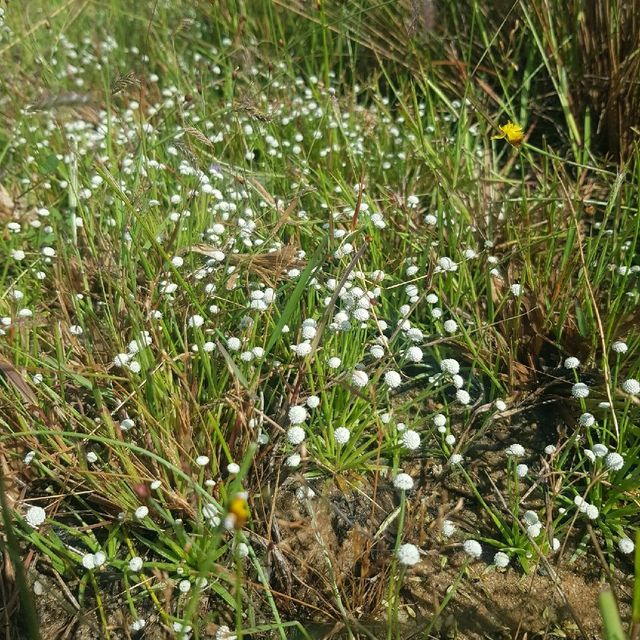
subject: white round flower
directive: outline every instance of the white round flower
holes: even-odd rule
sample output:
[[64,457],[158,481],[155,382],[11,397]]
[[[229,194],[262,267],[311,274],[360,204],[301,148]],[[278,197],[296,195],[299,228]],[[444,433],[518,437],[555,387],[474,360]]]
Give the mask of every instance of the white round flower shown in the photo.
[[468,405],[470,403],[471,399],[470,395],[469,394],[466,390],[462,389],[458,389],[456,392],[456,398],[460,403],[464,405]]
[[230,351],[238,351],[241,347],[241,340],[236,337],[231,337],[227,339],[227,346]]
[[569,357],[565,359],[564,363],[564,367],[569,370],[578,368],[580,366],[580,362],[578,358],[574,357]]
[[139,373],[141,370],[141,366],[139,362],[134,360],[132,360],[128,365],[129,370],[134,373]]
[[98,458],[97,454],[91,451],[86,454],[86,460],[91,464],[97,462]]
[[406,429],[402,434],[402,442],[403,446],[410,450],[417,450],[420,446],[420,438],[419,434],[415,431],[410,429]]
[[376,359],[380,359],[384,357],[385,353],[384,348],[380,345],[376,344],[371,347],[369,351],[370,355]]
[[444,537],[449,538],[455,533],[457,529],[454,523],[450,520],[445,519],[442,523],[441,530]]
[[195,314],[188,319],[188,326],[192,328],[196,328],[201,327],[204,323],[204,319],[201,315]]
[[580,399],[585,398],[589,396],[590,391],[588,387],[585,383],[579,382],[572,386],[571,394],[575,398]]
[[285,462],[286,466],[293,468],[299,466],[301,461],[301,457],[299,453],[294,453],[286,458]]
[[516,472],[518,476],[518,477],[522,478],[526,476],[529,470],[528,465],[524,464],[518,464],[516,468]]
[[450,446],[454,445],[456,441],[456,437],[452,434],[448,434],[445,438],[445,443]]
[[401,385],[402,380],[400,374],[392,369],[391,371],[387,371],[384,375],[384,380],[386,384],[389,388],[394,389]]
[[122,367],[126,366],[129,361],[131,357],[128,353],[121,353],[117,355],[116,355],[113,361],[114,366],[118,367]]
[[512,294],[513,295],[517,297],[521,295],[522,291],[522,287],[521,284],[515,283],[510,286],[510,290]]
[[551,445],[547,445],[544,450],[546,455],[553,455],[556,451],[556,446],[552,444]]
[[307,406],[312,409],[317,408],[320,404],[320,398],[316,395],[312,395],[307,398],[306,403]]
[[330,369],[336,369],[340,367],[341,363],[341,359],[337,357],[330,357],[327,363]]
[[180,640],[187,640],[191,633],[192,629],[191,625],[188,625],[178,621],[174,621],[172,625],[174,632],[179,635]]
[[308,324],[303,326],[302,331],[302,335],[305,340],[312,340],[316,336],[317,330],[315,326]]
[[624,465],[624,460],[623,456],[616,452],[613,452],[608,454],[605,458],[605,464],[607,468],[611,470],[616,471],[620,470]]
[[208,456],[204,455],[201,455],[196,458],[196,464],[199,466],[203,467],[207,465],[208,465],[210,460]]
[[539,518],[536,512],[531,510],[527,510],[523,515],[523,519],[526,525],[534,525],[539,523]]
[[463,548],[466,553],[473,558],[480,558],[482,554],[482,548],[479,542],[472,539],[467,539],[463,544]]
[[187,593],[191,588],[191,584],[189,580],[185,579],[180,581],[178,587],[181,593]]
[[336,443],[341,445],[345,444],[349,441],[350,435],[350,430],[344,427],[338,427],[334,432],[334,438]]
[[142,558],[136,556],[136,557],[131,558],[129,562],[129,569],[133,572],[137,572],[141,570],[143,566],[143,563]]
[[210,525],[214,527],[219,525],[221,521],[218,509],[213,503],[208,503],[202,506],[202,514],[204,519],[207,520]]
[[304,406],[298,405],[290,407],[288,414],[289,420],[292,425],[298,425],[302,423],[307,419],[308,413]]
[[464,385],[464,381],[463,377],[458,374],[454,374],[456,375],[453,375],[451,380],[453,384],[456,389],[461,389]]
[[579,424],[582,426],[586,427],[590,427],[594,425],[595,423],[595,418],[591,413],[585,412],[580,416],[579,420]]
[[595,453],[590,449],[584,449],[583,453],[590,461],[591,462],[595,462],[596,458]]
[[310,342],[306,341],[296,345],[291,346],[292,351],[299,357],[305,357],[311,354],[312,350],[312,346]]
[[636,395],[640,394],[640,382],[635,379],[629,379],[624,381],[622,385],[623,390],[628,394],[632,395]]
[[509,564],[510,560],[508,555],[503,552],[497,552],[494,556],[493,560],[493,564],[499,568],[506,568]]
[[367,384],[369,380],[367,373],[361,370],[356,370],[352,372],[351,381],[353,385],[359,388],[364,388]]
[[395,488],[402,491],[406,491],[412,489],[414,485],[414,482],[410,475],[403,473],[399,473],[395,478],[393,482]]
[[506,403],[502,400],[501,399],[497,399],[494,404],[496,409],[497,410],[501,412],[506,411],[507,407]]
[[448,464],[453,465],[461,464],[464,460],[463,456],[460,454],[452,454],[448,460]]
[[443,257],[438,260],[438,266],[442,271],[453,272],[457,270],[458,266],[451,258],[447,257]]
[[126,418],[121,421],[120,426],[121,430],[124,431],[128,431],[134,427],[136,422],[132,419],[130,418]]
[[612,350],[616,353],[622,354],[626,353],[628,349],[628,345],[625,342],[621,341],[617,341],[612,344]]
[[137,632],[142,630],[146,625],[146,621],[147,620],[139,618],[141,619],[137,619],[132,622],[130,627],[132,632]]
[[70,325],[69,327],[69,331],[72,335],[79,336],[83,334],[83,330],[81,326],[79,325]]
[[594,453],[596,457],[604,457],[607,455],[608,451],[608,447],[600,443],[596,443],[592,448],[593,452]]
[[27,522],[32,528],[36,529],[45,522],[46,518],[46,512],[42,507],[38,506],[31,506],[25,514],[25,518]]
[[354,319],[360,322],[365,322],[369,319],[370,315],[369,311],[363,308],[356,308],[352,313]]
[[505,451],[508,456],[521,457],[525,455],[525,450],[523,446],[519,444],[515,443],[508,447]]
[[532,538],[536,538],[541,534],[542,530],[542,524],[540,523],[536,523],[538,524],[531,525],[527,527],[527,531],[528,535]]
[[399,547],[397,553],[398,561],[404,565],[409,566],[417,564],[420,560],[420,553],[418,548],[414,545],[409,543],[405,543]]
[[406,357],[409,361],[417,363],[422,362],[423,358],[423,350],[416,346],[412,346],[407,349],[406,353]]
[[139,520],[141,520],[148,516],[149,512],[149,511],[148,507],[144,506],[144,505],[139,507],[135,510],[135,517]]
[[444,329],[446,332],[451,334],[455,333],[458,329],[458,325],[457,324],[454,320],[450,319],[445,321],[443,325]]
[[83,556],[81,561],[84,568],[91,570],[95,568],[95,558],[93,554],[89,553]]
[[227,465],[227,472],[231,475],[235,475],[239,473],[240,471],[240,467],[237,463],[233,462]]
[[599,515],[599,511],[597,507],[596,506],[592,504],[588,504],[585,511],[586,514],[589,519],[593,520],[597,519]]
[[446,424],[446,416],[442,414],[438,413],[433,416],[433,422],[436,427],[444,427]]
[[442,372],[446,374],[453,375],[458,374],[460,370],[460,365],[458,361],[454,359],[449,358],[443,359],[440,363],[440,367]]
[[287,438],[290,443],[295,446],[301,444],[305,439],[305,432],[303,428],[298,426],[293,426],[288,429],[287,434]]
[[618,547],[621,553],[625,554],[629,554],[633,552],[635,548],[634,542],[630,538],[625,536],[625,537],[621,538],[618,543]]

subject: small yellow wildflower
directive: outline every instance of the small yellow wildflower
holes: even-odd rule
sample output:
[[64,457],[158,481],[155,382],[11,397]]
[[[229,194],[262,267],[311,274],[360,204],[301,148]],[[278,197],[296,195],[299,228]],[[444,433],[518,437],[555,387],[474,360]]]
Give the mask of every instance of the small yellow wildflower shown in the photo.
[[245,525],[250,515],[250,511],[246,497],[246,493],[240,493],[231,500],[228,508],[229,514],[229,518],[235,528],[240,529]]
[[517,146],[523,141],[524,135],[522,126],[508,121],[506,124],[499,127],[501,133],[493,136],[492,139],[506,139],[511,144]]

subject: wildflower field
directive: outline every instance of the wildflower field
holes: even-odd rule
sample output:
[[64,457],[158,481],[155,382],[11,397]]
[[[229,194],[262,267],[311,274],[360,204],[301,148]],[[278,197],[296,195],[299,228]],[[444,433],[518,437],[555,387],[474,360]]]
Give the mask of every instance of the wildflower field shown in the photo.
[[633,2],[563,0],[386,0],[32,0],[0,3],[0,630],[2,639],[361,639],[640,638],[640,465],[640,213],[640,21]]

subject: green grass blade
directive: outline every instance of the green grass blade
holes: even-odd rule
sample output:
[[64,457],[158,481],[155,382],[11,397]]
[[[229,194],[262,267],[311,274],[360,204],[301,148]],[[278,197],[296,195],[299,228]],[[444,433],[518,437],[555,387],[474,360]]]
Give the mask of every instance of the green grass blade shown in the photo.
[[608,640],[625,640],[626,636],[623,630],[615,599],[611,590],[608,588],[602,592],[599,598],[599,606],[602,618],[604,630],[604,637]]
[[11,510],[6,499],[2,471],[0,467],[0,503],[2,514],[2,520],[7,543],[3,542],[2,536],[0,536],[0,549],[3,555],[7,553],[14,567],[16,584],[18,590],[20,602],[20,609],[19,618],[24,623],[25,631],[29,640],[39,640],[41,636],[38,627],[38,618],[30,591],[25,577],[24,568],[20,555],[20,550],[17,538],[13,529],[11,519]]

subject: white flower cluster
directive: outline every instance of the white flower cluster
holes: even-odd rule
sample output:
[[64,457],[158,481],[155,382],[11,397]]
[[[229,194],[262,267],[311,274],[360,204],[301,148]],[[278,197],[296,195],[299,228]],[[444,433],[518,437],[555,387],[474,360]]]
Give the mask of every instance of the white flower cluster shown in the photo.
[[[353,283],[358,275],[353,271],[337,295],[340,302],[340,309],[335,314],[332,321],[329,325],[329,329],[334,332],[348,331],[355,327],[366,327],[371,317],[371,308],[383,291],[378,285],[368,290]],[[335,279],[329,278],[326,283],[327,290],[332,294],[339,284]],[[382,321],[378,321],[378,326],[382,332],[387,325]],[[364,275],[360,271],[358,281],[363,281]],[[330,295],[324,301],[327,306],[331,297]]]
[[578,507],[578,511],[585,514],[590,520],[594,520],[598,518],[599,514],[598,508],[594,505],[589,503],[580,496],[578,494],[574,499],[574,504]]
[[141,370],[141,366],[139,362],[135,357],[144,349],[148,347],[152,344],[152,339],[149,331],[144,330],[137,338],[129,342],[127,352],[123,352],[116,355],[112,363],[117,367],[126,368],[135,373],[139,373]]

